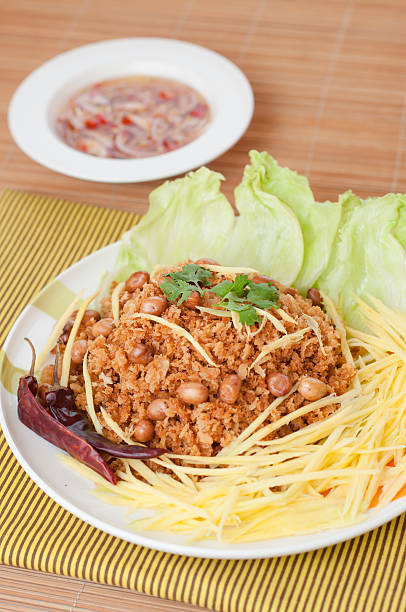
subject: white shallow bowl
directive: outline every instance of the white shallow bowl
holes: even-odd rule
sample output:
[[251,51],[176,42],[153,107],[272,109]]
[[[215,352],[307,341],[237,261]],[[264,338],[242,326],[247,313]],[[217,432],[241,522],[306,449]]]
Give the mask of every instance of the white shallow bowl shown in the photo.
[[[103,41],[76,48],[51,59],[30,74],[19,86],[10,102],[8,118],[10,131],[17,145],[29,156],[42,165],[68,176],[94,181],[114,183],[129,183],[159,179],[183,173],[207,163],[222,154],[236,143],[248,127],[253,113],[254,101],[252,90],[248,80],[239,68],[226,58],[208,49],[189,43],[172,39],[152,38],[131,38]],[[199,91],[207,99],[211,112],[211,119],[203,133],[194,141],[178,149],[163,155],[141,159],[114,159],[98,158],[78,151],[68,146],[56,135],[54,127],[56,117],[61,107],[75,92],[97,81],[132,75],[146,75],[159,76],[184,82]]]
[[[105,503],[91,494],[93,484],[58,460],[58,455],[61,451],[36,435],[19,421],[17,415],[17,397],[0,385],[0,423],[9,444],[16,458],[29,475],[45,493],[70,512],[88,523],[108,533],[133,543],[172,553],[200,557],[231,559],[240,559],[273,557],[304,552],[334,544],[355,537],[383,524],[406,511],[406,497],[395,501],[378,511],[374,512],[364,521],[352,526],[313,533],[301,536],[269,539],[251,543],[224,544],[213,540],[189,544],[179,536],[164,532],[135,532],[129,529],[125,517],[126,509]],[[60,298],[63,293],[68,300],[70,292],[78,292],[84,287],[88,295],[96,289],[99,271],[110,267],[117,253],[118,242],[87,257],[65,271],[42,292],[20,315],[9,334],[4,346],[9,361],[15,366],[27,370],[30,360],[30,353],[23,339],[27,335],[39,350],[51,332],[55,319],[43,310],[52,310],[58,302],[62,312],[64,308]],[[6,365],[4,361],[0,366],[1,377],[3,380]]]

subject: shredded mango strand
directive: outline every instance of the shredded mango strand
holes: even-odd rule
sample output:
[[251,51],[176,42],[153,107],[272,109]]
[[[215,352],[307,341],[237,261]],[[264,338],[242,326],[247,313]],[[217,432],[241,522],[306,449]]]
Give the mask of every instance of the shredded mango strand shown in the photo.
[[[169,473],[156,473],[139,460],[124,460],[119,483],[114,487],[90,470],[69,458],[63,458],[97,483],[97,496],[111,503],[128,507],[135,515],[130,526],[135,529],[169,530],[189,539],[216,538],[224,542],[244,542],[291,535],[351,524],[366,517],[370,508],[379,508],[406,493],[406,315],[392,310],[375,300],[372,305],[360,304],[371,333],[346,329],[332,303],[328,300],[328,308],[339,331],[345,358],[357,366],[357,378],[353,389],[339,397],[330,396],[304,406],[274,423],[266,424],[267,417],[280,400],[275,400],[238,438],[215,457],[192,457],[169,454],[153,461],[166,468]],[[338,404],[338,409],[329,417],[281,438],[269,439],[268,435],[284,424],[329,403]],[[295,339],[307,332],[308,328],[283,337]],[[146,518],[140,517],[137,512],[146,509],[156,511]],[[362,346],[362,353],[354,359],[350,349]],[[114,426],[114,431],[125,440],[125,432]]]

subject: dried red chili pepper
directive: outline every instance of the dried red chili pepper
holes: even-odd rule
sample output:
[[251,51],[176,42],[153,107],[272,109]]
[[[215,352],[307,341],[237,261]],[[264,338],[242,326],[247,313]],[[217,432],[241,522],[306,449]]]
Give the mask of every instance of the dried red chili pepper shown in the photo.
[[101,475],[113,484],[117,484],[115,475],[96,449],[60,423],[52,416],[45,409],[35,397],[28,385],[26,378],[22,377],[19,384],[18,416],[21,422],[41,437],[63,450]]
[[53,418],[35,397],[38,391],[38,383],[34,376],[35,350],[30,340],[25,338],[32,350],[32,361],[30,370],[28,375],[20,378],[18,390],[18,412],[19,420],[38,435],[87,465],[113,484],[116,484],[116,477],[108,465],[97,451],[88,443]]
[[[38,390],[38,383],[33,374],[35,361],[35,350],[31,342],[26,338],[31,347],[33,355],[29,375],[20,378],[18,390],[18,415],[21,422],[41,437],[45,439],[94,470],[113,484],[117,482],[114,474],[106,462],[101,456],[96,448],[96,444],[91,444],[91,438],[104,450],[110,454],[113,449],[109,441],[100,436],[101,440],[92,437],[99,435],[90,429],[88,420],[85,428],[85,420],[76,408],[72,393],[69,389],[61,387],[49,391],[46,395],[54,393],[55,401],[51,401],[52,395],[48,401],[48,405],[53,404],[51,415],[41,404],[36,397]],[[157,456],[163,453],[165,449],[153,449],[128,445],[133,454],[128,454],[127,445],[115,445],[125,454],[115,456],[143,458],[149,458]],[[66,426],[64,422],[70,422],[70,426]],[[54,383],[56,375],[54,368]]]
[[61,386],[58,379],[57,368],[59,353],[59,345],[57,345],[53,374],[53,385],[51,389],[45,393],[45,402],[50,412],[59,422],[100,451],[106,452],[115,457],[142,459],[154,458],[166,452],[165,449],[147,447],[138,445],[116,444],[94,431],[93,427],[89,421],[86,414],[77,408],[72,391],[68,388]]

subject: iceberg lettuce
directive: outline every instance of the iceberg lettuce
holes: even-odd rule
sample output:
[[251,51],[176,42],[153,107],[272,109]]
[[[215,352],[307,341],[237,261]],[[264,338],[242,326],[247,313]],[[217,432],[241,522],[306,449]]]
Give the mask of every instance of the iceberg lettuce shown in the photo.
[[393,308],[406,311],[406,199],[404,195],[389,194],[382,197],[370,198],[363,201],[349,191],[342,195],[340,199],[343,211],[341,223],[332,248],[328,265],[317,281],[316,286],[330,296],[336,304],[340,304],[344,316],[348,323],[354,327],[363,327],[356,300],[357,296],[367,301],[370,295],[378,298]]
[[203,167],[195,172],[191,172],[183,178],[167,181],[150,193],[149,199],[150,205],[147,213],[136,226],[123,235],[113,274],[115,280],[124,280],[133,270],[142,269],[151,271],[155,265],[163,263],[173,264],[186,258],[197,259],[203,257],[215,258],[223,252],[234,224],[234,212],[226,197],[220,191],[220,184],[224,177],[220,174]]
[[235,189],[235,205],[238,215],[220,189],[223,176],[204,167],[179,179],[167,181],[151,193],[149,210],[139,223],[123,236],[114,269],[103,281],[104,288],[113,280],[124,280],[136,269],[152,270],[156,264],[171,264],[182,260],[209,257],[217,259],[224,265],[252,267],[287,285],[293,285],[304,293],[311,287],[316,286],[328,294],[342,309],[347,322],[356,327],[362,327],[357,305],[357,295],[367,301],[371,294],[393,307],[406,311],[406,195],[394,194],[362,200],[349,191],[341,195],[337,202],[316,202],[306,178],[287,168],[280,167],[269,154],[252,151],[241,182]]
[[292,284],[301,267],[303,258],[303,239],[299,223],[294,213],[274,196],[264,193],[260,188],[260,179],[256,168],[247,166],[243,181],[235,190],[236,206],[240,216],[235,215],[232,207],[225,196],[220,192],[221,175],[204,167],[181,178],[166,182],[150,193],[150,209],[137,225],[123,235],[113,274],[102,280],[105,287],[113,279],[119,281],[127,278],[132,271],[139,269],[151,271],[156,264],[171,264],[189,258],[193,260],[203,257],[218,259],[223,265],[241,265],[253,267],[287,284]]
[[304,249],[302,232],[298,219],[292,210],[277,197],[263,190],[264,167],[254,163],[245,167],[242,183],[235,190],[235,204],[239,213],[225,250],[221,257],[221,261],[228,265],[247,265],[263,272],[286,285],[291,285],[295,280],[302,266]]
[[[341,203],[328,201],[320,203],[315,200],[307,179],[286,167],[280,167],[276,161],[266,152],[250,151],[251,167],[256,170],[260,177],[260,188],[263,192],[273,195],[290,208],[297,218],[303,235],[304,249],[303,261],[300,271],[294,281],[294,285],[301,291],[305,291],[312,286],[323,271],[328,262],[332,245],[339,225],[341,214]],[[294,235],[290,240],[294,241]]]

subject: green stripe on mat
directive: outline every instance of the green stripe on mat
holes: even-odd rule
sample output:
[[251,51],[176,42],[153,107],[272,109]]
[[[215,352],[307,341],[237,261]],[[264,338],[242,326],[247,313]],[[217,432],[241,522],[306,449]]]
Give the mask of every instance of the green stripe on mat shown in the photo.
[[[162,553],[130,544],[103,533],[74,517],[49,499],[29,478],[15,460],[4,438],[0,432],[0,563],[41,570],[130,588],[151,594],[208,607],[220,612],[237,612],[380,611],[389,612],[406,609],[406,528],[404,515],[381,528],[359,538],[326,549],[284,558],[242,561],[195,559]],[[1,227],[0,232],[0,347],[17,315],[58,272],[95,250],[115,240],[138,219],[132,214],[7,190],[0,198]],[[14,388],[19,372],[3,358],[6,383],[9,388]],[[36,305],[53,316],[59,313],[49,312],[42,293],[38,295]],[[61,286],[61,311],[70,299]]]

